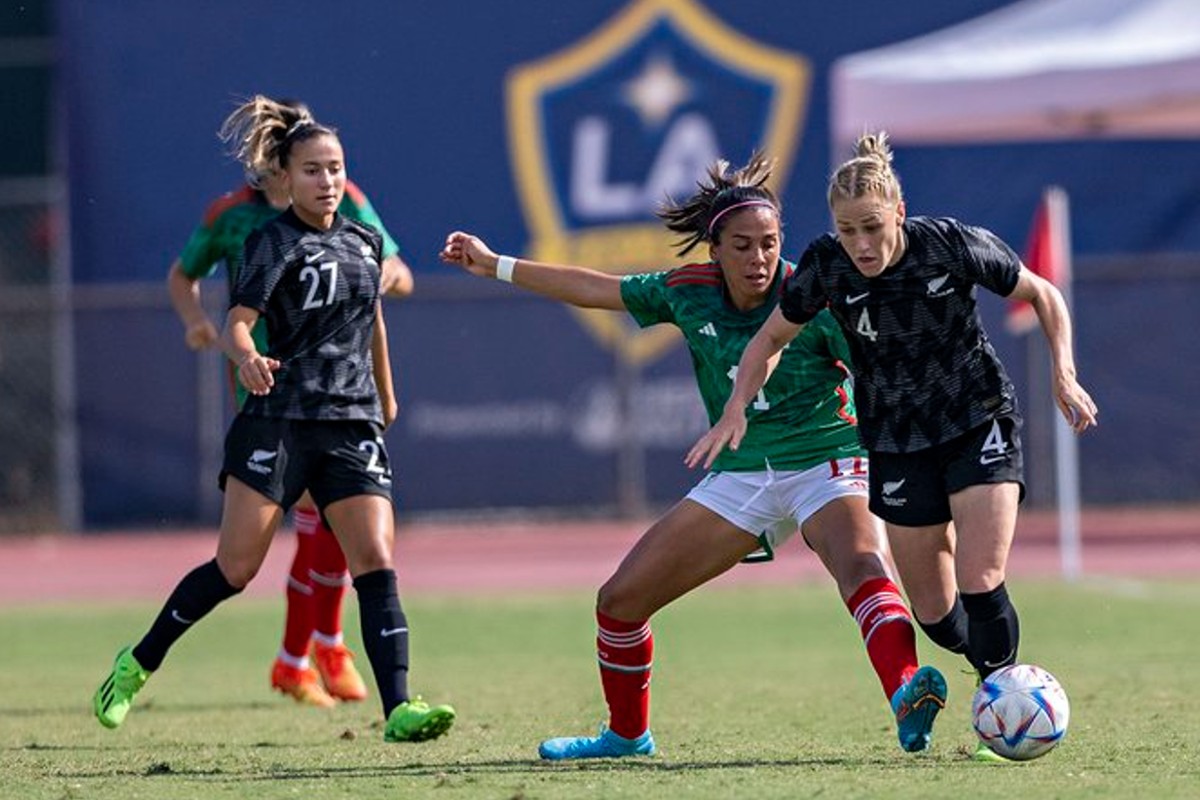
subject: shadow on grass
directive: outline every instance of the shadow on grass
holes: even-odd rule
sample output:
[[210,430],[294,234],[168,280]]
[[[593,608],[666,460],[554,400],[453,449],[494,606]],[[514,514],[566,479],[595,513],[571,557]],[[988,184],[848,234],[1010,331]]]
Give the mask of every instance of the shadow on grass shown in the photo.
[[[176,768],[163,761],[141,769],[122,769],[107,771],[64,771],[56,774],[60,777],[80,780],[122,776],[249,781],[268,781],[410,777],[448,778],[475,775],[636,772],[666,773],[714,770],[754,770],[768,768],[802,769],[829,768],[893,767],[901,765],[893,758],[849,757],[742,759],[673,761],[660,757],[591,760],[564,762],[549,762],[538,759],[519,759],[445,763],[419,763],[389,766],[369,765],[341,767],[306,767],[289,768],[276,765],[266,769],[200,769]],[[907,768],[925,760],[931,768],[939,766],[940,759],[906,759],[901,764]]]
[[[173,703],[159,704],[152,700],[140,703],[131,712],[137,715],[156,712],[189,713],[221,711],[241,712],[252,711],[275,710],[286,702],[293,703],[289,698],[280,698],[276,700],[257,700],[242,702],[200,703]],[[92,714],[89,696],[81,705],[5,708],[3,713],[5,718],[44,718],[50,716],[74,716],[83,713],[90,717]]]

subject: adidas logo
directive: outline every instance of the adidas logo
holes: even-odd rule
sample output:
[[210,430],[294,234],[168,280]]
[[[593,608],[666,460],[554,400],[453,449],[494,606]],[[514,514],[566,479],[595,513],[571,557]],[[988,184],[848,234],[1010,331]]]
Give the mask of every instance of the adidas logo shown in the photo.
[[715,327],[713,323],[709,322],[697,330],[699,334],[716,338],[718,335]]
[[246,466],[250,470],[264,475],[268,475],[272,473],[272,467],[265,463],[275,458],[278,451],[268,451],[260,449],[255,449],[248,458]]

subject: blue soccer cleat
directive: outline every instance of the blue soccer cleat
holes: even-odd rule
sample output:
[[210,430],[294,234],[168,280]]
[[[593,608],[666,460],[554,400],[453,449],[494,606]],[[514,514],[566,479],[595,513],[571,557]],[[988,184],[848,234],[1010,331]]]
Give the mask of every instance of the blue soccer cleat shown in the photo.
[[539,745],[538,752],[542,759],[553,760],[607,758],[634,756],[652,756],[656,751],[656,746],[649,729],[635,739],[629,739],[618,735],[603,726],[598,737],[559,737],[546,740]]
[[925,666],[917,670],[909,681],[897,689],[891,700],[891,705],[896,717],[900,745],[906,752],[917,752],[926,750],[930,744],[934,720],[945,704],[947,696],[947,684],[941,673],[933,666]]

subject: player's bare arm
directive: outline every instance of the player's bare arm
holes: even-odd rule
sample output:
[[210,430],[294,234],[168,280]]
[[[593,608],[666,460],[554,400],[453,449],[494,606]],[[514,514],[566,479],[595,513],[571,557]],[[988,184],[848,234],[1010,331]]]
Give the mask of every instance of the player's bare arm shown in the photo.
[[[624,310],[625,306],[621,296],[621,277],[582,267],[548,264],[519,258],[510,276],[512,283],[541,295],[580,307],[614,310]],[[443,262],[459,266],[477,276],[495,278],[500,258],[481,238],[465,232],[455,231],[448,236],[440,257]]]
[[1052,371],[1054,399],[1060,411],[1077,434],[1097,424],[1098,408],[1088,393],[1078,384],[1073,353],[1073,337],[1069,311],[1059,290],[1050,282],[1022,266],[1016,287],[1008,297],[1029,302],[1035,311],[1044,334],[1049,344],[1053,367]]
[[177,259],[170,267],[167,280],[168,292],[172,305],[185,329],[185,343],[191,350],[201,350],[217,344],[219,336],[216,326],[205,311],[201,303],[199,282],[184,273],[181,262]]
[[279,369],[281,363],[276,359],[265,357],[258,352],[250,332],[260,316],[257,310],[243,306],[236,306],[230,309],[221,342],[222,349],[230,360],[236,364],[238,379],[251,394],[264,395],[268,393],[274,384],[273,372]]
[[803,326],[789,322],[777,307],[747,345],[738,364],[733,388],[719,420],[687,453],[684,463],[691,469],[702,463],[705,469],[709,469],[726,446],[737,451],[746,432],[747,426],[745,408],[767,381],[783,348],[799,333]]
[[402,299],[410,297],[414,289],[414,279],[411,269],[398,255],[390,255],[383,259],[381,266],[381,293],[389,298]]
[[398,416],[399,406],[394,387],[393,374],[389,354],[386,325],[383,316],[381,303],[377,303],[372,343],[372,361],[374,377],[383,415],[384,428],[390,427]]

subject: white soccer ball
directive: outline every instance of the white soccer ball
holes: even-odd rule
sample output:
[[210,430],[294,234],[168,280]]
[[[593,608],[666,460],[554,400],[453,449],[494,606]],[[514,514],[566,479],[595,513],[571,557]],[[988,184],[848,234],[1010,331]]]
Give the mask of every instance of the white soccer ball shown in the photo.
[[1016,760],[1028,760],[1040,757],[1055,747],[1066,733],[1069,720],[1069,703],[1066,693],[1055,677],[1040,667],[1027,664],[1016,664],[997,670],[982,682],[974,697],[972,708],[974,728],[981,741],[999,755]]

